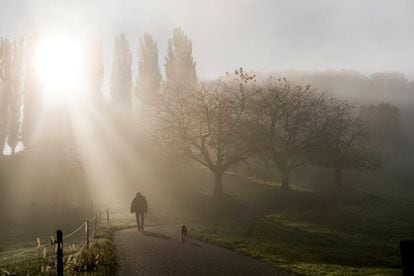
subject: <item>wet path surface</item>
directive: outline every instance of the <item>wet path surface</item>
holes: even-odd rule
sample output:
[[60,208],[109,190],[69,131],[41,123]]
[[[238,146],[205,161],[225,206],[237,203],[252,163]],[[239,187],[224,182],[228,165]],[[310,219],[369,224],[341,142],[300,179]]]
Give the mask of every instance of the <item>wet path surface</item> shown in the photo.
[[167,226],[158,226],[148,227],[142,232],[137,231],[137,229],[129,229],[117,232],[114,237],[117,249],[117,257],[119,265],[118,274],[121,275],[290,275],[284,272],[278,271],[269,264],[243,256],[229,250],[211,245],[192,240],[182,243],[180,233],[179,226],[169,225]]

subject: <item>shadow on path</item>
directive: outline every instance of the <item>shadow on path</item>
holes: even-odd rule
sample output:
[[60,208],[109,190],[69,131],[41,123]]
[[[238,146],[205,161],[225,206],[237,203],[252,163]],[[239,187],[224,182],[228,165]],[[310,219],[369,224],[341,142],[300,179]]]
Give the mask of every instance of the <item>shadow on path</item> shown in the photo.
[[153,232],[147,231],[142,231],[141,233],[146,236],[155,238],[164,239],[169,239],[171,238],[165,235]]

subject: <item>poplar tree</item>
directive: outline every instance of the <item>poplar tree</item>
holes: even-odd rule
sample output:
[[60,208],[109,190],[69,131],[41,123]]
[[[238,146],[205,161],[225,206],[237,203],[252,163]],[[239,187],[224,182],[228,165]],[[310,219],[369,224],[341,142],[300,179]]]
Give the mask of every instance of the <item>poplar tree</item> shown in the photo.
[[112,102],[114,106],[116,111],[125,114],[131,112],[131,89],[132,91],[131,61],[132,59],[128,41],[123,33],[115,37],[111,77],[110,90],[110,94],[112,98]]
[[0,155],[2,154],[8,133],[9,114],[10,92],[11,72],[10,68],[11,60],[11,53],[12,45],[9,40],[2,38],[0,40]]
[[139,99],[143,102],[150,102],[153,100],[153,96],[159,91],[162,79],[160,70],[158,62],[158,49],[157,45],[155,41],[149,33],[145,33],[140,40],[139,57],[138,71],[138,75],[136,83],[136,94]]
[[22,131],[22,140],[24,145],[26,149],[30,149],[35,139],[35,130],[38,123],[38,118],[40,111],[41,100],[40,96],[40,84],[37,75],[36,76],[35,51],[36,43],[37,39],[35,35],[33,35],[27,40],[27,44],[25,53],[24,57],[25,61],[25,73],[23,95],[24,93],[24,101]]
[[165,59],[166,63],[165,62],[166,85],[167,90],[177,91],[192,90],[197,84],[196,66],[192,54],[192,42],[184,33],[180,27],[173,30],[173,35],[168,44],[167,54]]
[[19,139],[20,125],[20,120],[22,100],[22,95],[21,91],[22,87],[23,67],[23,42],[15,40],[12,45],[11,51],[10,78],[10,87],[9,108],[8,141],[8,145],[10,146],[12,155],[14,155]]

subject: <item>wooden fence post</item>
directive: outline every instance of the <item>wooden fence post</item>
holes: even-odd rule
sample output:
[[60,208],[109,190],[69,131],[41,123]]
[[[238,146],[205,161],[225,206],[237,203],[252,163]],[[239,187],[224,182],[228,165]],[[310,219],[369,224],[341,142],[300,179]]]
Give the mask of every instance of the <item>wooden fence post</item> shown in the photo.
[[40,238],[38,237],[37,236],[37,240],[38,254],[40,258],[42,255],[42,251],[40,247],[41,245]]
[[57,241],[56,239],[57,247],[57,275],[59,276],[63,276],[63,233],[61,230],[57,230]]
[[400,242],[400,247],[401,261],[403,269],[403,276],[406,276],[413,275],[414,271],[414,265],[412,261],[414,256],[414,240],[403,240],[401,241]]
[[98,222],[98,214],[96,214],[95,217],[94,232],[94,237],[93,237],[95,241],[97,228]]
[[109,227],[109,209],[106,210],[107,216],[107,224]]
[[87,217],[86,222],[86,248],[89,249],[89,230],[90,232],[89,227],[89,220]]

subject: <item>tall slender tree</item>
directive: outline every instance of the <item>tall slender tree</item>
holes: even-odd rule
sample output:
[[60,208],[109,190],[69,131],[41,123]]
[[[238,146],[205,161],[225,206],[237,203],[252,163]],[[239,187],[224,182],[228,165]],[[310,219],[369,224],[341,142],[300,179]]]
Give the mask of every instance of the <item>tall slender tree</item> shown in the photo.
[[8,145],[10,146],[12,155],[14,155],[19,139],[20,126],[21,126],[20,120],[22,101],[22,92],[23,62],[23,41],[15,40],[12,45],[11,56],[10,88],[9,117],[9,122],[8,127],[9,131],[8,136]]
[[3,152],[6,138],[8,134],[9,112],[11,77],[11,57],[12,45],[10,41],[2,38],[0,41],[0,79],[1,83],[0,90],[0,156]]
[[140,40],[139,54],[138,75],[136,83],[136,94],[139,99],[143,102],[151,102],[155,93],[159,91],[161,84],[162,79],[158,61],[158,49],[157,45],[155,41],[149,33],[145,33]]
[[173,35],[168,44],[167,54],[165,59],[166,63],[165,62],[166,89],[175,91],[180,90],[188,90],[196,87],[197,82],[196,65],[194,61],[192,54],[192,43],[190,39],[184,33],[181,28],[177,28],[173,30]]
[[3,134],[6,117],[5,118],[3,110],[4,96],[4,87],[3,89],[4,83],[4,45],[3,38],[0,38],[0,155],[1,157],[3,151],[4,145],[4,143],[2,143],[2,138],[4,134]]
[[27,39],[25,55],[24,54],[25,64],[25,70],[24,87],[23,91],[24,95],[24,101],[22,133],[22,137],[23,143],[26,149],[30,149],[36,139],[36,128],[38,125],[38,120],[40,112],[41,101],[40,88],[40,84],[37,75],[36,76],[35,52],[37,41],[37,37],[33,35]]
[[112,98],[112,102],[117,112],[123,114],[128,114],[131,110],[131,100],[132,80],[131,65],[132,59],[128,41],[124,33],[115,37],[111,77],[110,89],[110,93]]

